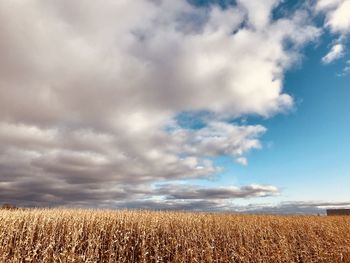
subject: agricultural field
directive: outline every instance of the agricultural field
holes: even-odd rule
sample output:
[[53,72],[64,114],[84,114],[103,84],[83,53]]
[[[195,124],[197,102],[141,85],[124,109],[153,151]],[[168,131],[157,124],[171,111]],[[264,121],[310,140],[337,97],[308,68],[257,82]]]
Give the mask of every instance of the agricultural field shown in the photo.
[[255,215],[212,213],[136,211],[94,210],[70,209],[18,209],[16,210],[0,210],[0,262],[139,262],[350,262],[350,217]]

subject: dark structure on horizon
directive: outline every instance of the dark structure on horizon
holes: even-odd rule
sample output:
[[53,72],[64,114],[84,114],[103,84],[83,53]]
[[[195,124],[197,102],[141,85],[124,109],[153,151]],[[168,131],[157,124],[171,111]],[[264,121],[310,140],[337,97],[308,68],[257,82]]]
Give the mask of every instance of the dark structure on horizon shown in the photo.
[[327,209],[326,212],[327,212],[327,216],[341,216],[346,215],[350,216],[350,209]]

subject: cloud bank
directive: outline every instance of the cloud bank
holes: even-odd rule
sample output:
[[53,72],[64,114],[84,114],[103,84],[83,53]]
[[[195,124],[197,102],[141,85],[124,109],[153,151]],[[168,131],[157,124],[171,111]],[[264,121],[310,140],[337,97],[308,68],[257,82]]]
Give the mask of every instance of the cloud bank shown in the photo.
[[[283,77],[285,72],[299,60],[302,47],[319,36],[320,31],[310,21],[307,11],[301,9],[278,19],[272,19],[272,12],[280,2],[272,0],[261,6],[250,0],[241,0],[225,9],[215,5],[203,7],[191,5],[184,0],[94,1],[42,0],[28,1],[13,0],[0,3],[0,143],[0,200],[39,205],[52,204],[130,206],[141,205],[145,202],[159,202],[165,205],[191,199],[203,206],[205,202],[215,202],[211,198],[227,200],[270,195],[279,191],[273,186],[246,186],[221,189],[199,189],[195,186],[154,188],[151,184],[190,179],[204,179],[215,175],[222,169],[214,164],[212,158],[225,155],[244,165],[248,164],[246,154],[252,150],[262,148],[260,138],[267,130],[261,125],[240,125],[229,120],[248,115],[268,117],[292,107],[294,98],[283,92]],[[182,126],[176,117],[183,112],[207,112],[203,127],[191,128]],[[329,16],[329,27],[343,33],[345,22],[332,19],[337,13]],[[146,193],[138,189],[150,189]]]

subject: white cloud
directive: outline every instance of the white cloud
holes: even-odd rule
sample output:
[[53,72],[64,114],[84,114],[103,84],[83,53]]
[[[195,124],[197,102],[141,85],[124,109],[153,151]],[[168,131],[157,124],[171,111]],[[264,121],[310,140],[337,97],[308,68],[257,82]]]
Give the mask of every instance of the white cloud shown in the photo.
[[325,11],[330,10],[335,8],[344,1],[342,0],[318,0],[316,4],[316,10],[319,11]]
[[322,62],[325,64],[328,64],[344,56],[344,47],[343,45],[338,43],[338,44],[333,45],[330,51],[322,58]]
[[271,11],[279,2],[279,0],[268,0],[264,1],[246,0],[239,0],[238,3],[241,7],[247,10],[248,22],[254,27],[260,29],[265,27],[270,23],[271,19]]
[[247,166],[248,165],[248,161],[246,157],[239,157],[235,159],[235,162],[244,166]]
[[222,122],[209,122],[207,127],[197,130],[189,130],[178,128],[171,134],[173,138],[176,138],[176,145],[182,147],[176,151],[188,154],[207,156],[215,156],[226,155],[239,157],[240,156],[252,149],[261,149],[259,138],[267,129],[259,125],[253,126],[239,126]]
[[[21,189],[26,189],[33,200],[41,200],[48,195],[60,199],[66,194],[71,203],[83,197],[96,203],[102,200],[94,197],[97,192],[105,190],[104,198],[111,199],[120,194],[116,189],[129,184],[147,185],[153,182],[193,178],[206,178],[219,170],[209,158],[224,154],[243,161],[247,152],[261,147],[259,139],[266,129],[261,126],[238,126],[224,122],[227,117],[233,118],[249,114],[268,117],[293,106],[293,98],[282,91],[284,72],[298,60],[300,47],[319,36],[319,30],[312,25],[303,10],[272,22],[270,13],[277,2],[271,1],[261,9],[250,1],[240,1],[238,5],[224,10],[218,7],[202,8],[192,6],[184,0],[174,1],[83,1],[13,1],[0,2],[0,21],[2,28],[0,35],[0,144],[0,179],[7,182],[7,188],[19,194]],[[194,130],[179,127],[174,116],[184,111],[208,111],[214,116],[202,129]],[[171,132],[165,128],[171,126],[176,128]],[[55,188],[46,188],[54,183]]]
[[337,33],[346,34],[350,32],[350,0],[344,0],[340,1],[328,1],[329,3],[330,4],[325,6],[321,4],[324,1],[320,1],[320,4],[318,4],[320,10],[325,11],[326,13],[326,24],[332,31]]
[[329,52],[326,56],[322,58],[323,63],[328,64],[344,55],[344,43],[350,32],[350,0],[319,0],[315,7],[316,12],[320,12],[325,14],[325,27],[329,28],[331,32],[338,35],[338,39],[336,44],[332,46],[331,50]]
[[343,77],[348,75],[349,73],[350,75],[350,66],[345,66],[340,73],[337,74],[338,77]]

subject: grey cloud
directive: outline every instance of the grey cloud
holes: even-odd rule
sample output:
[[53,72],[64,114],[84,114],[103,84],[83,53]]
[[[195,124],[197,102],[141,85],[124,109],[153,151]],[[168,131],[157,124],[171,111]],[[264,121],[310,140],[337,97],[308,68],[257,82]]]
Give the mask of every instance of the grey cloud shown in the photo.
[[200,200],[225,199],[248,198],[255,197],[263,197],[277,195],[279,192],[278,188],[274,186],[252,185],[245,186],[241,187],[212,187],[208,188],[195,186],[185,185],[165,185],[158,188],[158,193],[163,194],[168,200],[175,199],[196,199]]
[[114,204],[114,207],[121,208],[141,209],[160,210],[171,210],[194,211],[220,211],[226,205],[218,201],[208,200],[194,200],[196,201],[190,200],[191,201],[185,200],[180,200],[173,201],[169,200],[165,202],[164,201],[148,200],[139,200],[137,201],[127,201],[120,204]]
[[273,186],[253,185],[238,187],[229,186],[223,187],[205,187],[186,185],[177,185],[171,184],[152,187],[151,185],[117,185],[89,183],[83,180],[83,184],[73,184],[69,182],[61,181],[51,176],[40,177],[33,174],[29,179],[21,178],[15,182],[0,182],[0,200],[3,202],[10,202],[20,206],[62,206],[85,207],[97,207],[101,208],[105,207],[120,208],[166,210],[208,211],[265,214],[325,214],[326,208],[341,208],[350,207],[350,202],[340,202],[298,201],[283,202],[276,204],[266,204],[253,203],[246,205],[240,205],[234,200],[241,199],[274,196],[279,194],[279,189]]
[[327,208],[350,208],[350,202],[316,202],[310,201],[300,202],[296,201],[284,202],[277,204],[261,204],[239,205],[232,202],[226,202],[222,200],[170,200],[166,202],[151,200],[144,201],[126,202],[115,207],[122,208],[137,208],[159,210],[179,210],[192,211],[215,212],[241,213],[248,214],[275,214],[298,215],[325,215]]
[[[238,187],[231,186],[227,187],[201,187],[193,185],[168,184],[164,185],[153,186],[145,184],[114,185],[96,182],[90,182],[86,179],[82,180],[83,184],[78,182],[66,181],[50,176],[39,176],[33,175],[30,179],[22,178],[13,182],[4,182],[0,184],[0,200],[8,200],[22,205],[53,206],[74,204],[77,206],[91,206],[102,207],[106,204],[115,207],[124,207],[143,208],[156,209],[163,207],[165,209],[186,209],[191,210],[192,203],[201,204],[196,210],[204,209],[203,204],[215,204],[212,209],[224,208],[228,208],[228,203],[236,199],[273,196],[279,194],[279,189],[273,186],[253,185]],[[150,206],[154,203],[154,207]]]
[[[0,130],[0,186],[2,200],[14,199],[23,202],[66,204],[76,203],[83,205],[86,199],[93,205],[109,203],[113,200],[135,198],[124,193],[129,185],[149,187],[152,183],[198,178],[205,179],[218,173],[220,169],[208,158],[224,154],[232,156],[238,162],[246,164],[245,156],[249,151],[261,148],[260,137],[267,130],[259,125],[238,125],[226,122],[227,118],[233,118],[248,114],[268,117],[293,106],[292,98],[283,92],[283,75],[299,58],[299,51],[302,46],[317,38],[320,31],[311,24],[304,12],[300,11],[282,19],[271,21],[270,17],[274,4],[272,0],[262,13],[255,6],[239,4],[224,10],[215,6],[204,8],[192,6],[186,0],[141,1],[110,1],[99,3],[92,1],[25,1],[13,0],[0,3]],[[196,131],[179,127],[175,116],[184,111],[208,111],[214,116],[205,123],[205,127]],[[141,199],[150,194],[135,194]]]
[[[85,4],[78,2],[73,5],[63,1],[47,1],[30,5],[17,2],[16,12],[24,12],[23,16],[12,16],[13,9],[2,3],[8,34],[4,38],[10,44],[2,49],[4,54],[20,54],[13,60],[27,62],[31,80],[21,79],[23,69],[13,68],[16,79],[9,74],[3,75],[4,85],[8,86],[3,117],[16,121],[27,121],[41,123],[41,119],[52,120],[54,125],[63,119],[64,123],[77,122],[81,125],[108,125],[111,119],[122,117],[124,112],[131,114],[136,106],[135,112],[160,111],[174,111],[204,109],[219,111],[227,111],[231,114],[254,113],[266,115],[290,104],[292,100],[285,94],[281,94],[281,74],[289,63],[289,50],[283,50],[283,42],[289,38],[295,40],[301,38],[306,41],[315,37],[316,33],[315,28],[302,25],[303,31],[283,31],[284,26],[299,27],[303,21],[285,20],[266,25],[266,29],[271,31],[271,35],[243,28],[232,36],[231,31],[241,24],[243,11],[239,9],[233,9],[230,16],[237,17],[235,23],[225,20],[228,11],[215,10],[208,13],[201,32],[183,32],[181,27],[176,26],[185,9],[191,11],[195,21],[197,16],[202,16],[203,10],[191,7],[182,0],[177,5],[165,0],[156,6],[150,2],[105,4],[96,7],[92,2]],[[17,34],[21,33],[10,29],[18,24],[32,34],[26,34],[26,44],[18,43]],[[141,41],[130,33],[135,29],[146,33],[148,40]],[[252,65],[262,78],[258,81],[250,77]],[[255,42],[265,43],[264,39],[269,39],[271,45],[262,45],[256,47]],[[47,20],[44,29],[36,17],[41,17]],[[220,22],[213,31],[212,27],[213,20]],[[72,10],[75,12],[75,19],[70,19]],[[101,13],[91,12],[91,8],[96,8]],[[13,105],[20,105],[22,110],[15,109]],[[266,93],[254,92],[265,89]],[[105,120],[99,123],[102,115]],[[228,25],[229,31],[223,30]],[[116,22],[115,17],[121,17]]]

